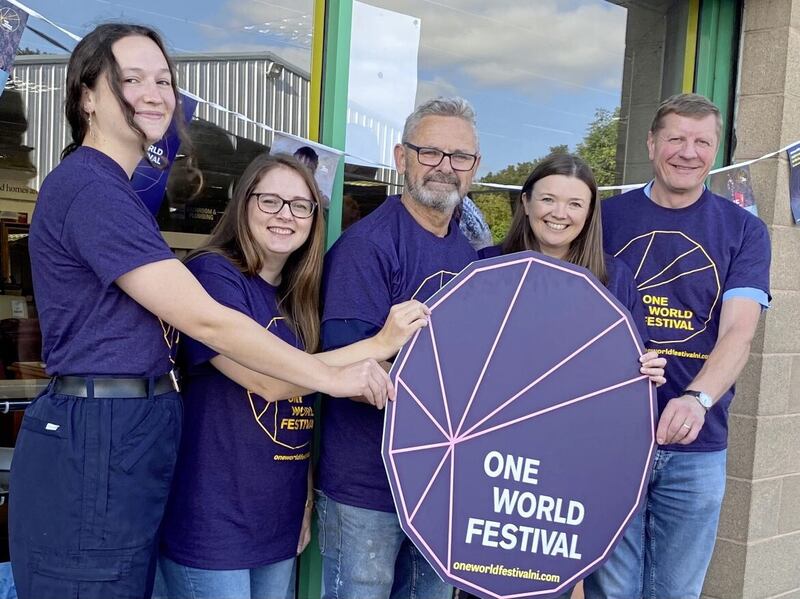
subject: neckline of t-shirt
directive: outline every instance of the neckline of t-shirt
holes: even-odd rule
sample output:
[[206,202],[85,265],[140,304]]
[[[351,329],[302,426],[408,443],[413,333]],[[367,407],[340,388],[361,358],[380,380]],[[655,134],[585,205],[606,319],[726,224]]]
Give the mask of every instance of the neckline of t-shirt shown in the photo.
[[129,183],[130,180],[122,166],[116,162],[113,158],[101,151],[90,146],[82,145],[77,148],[75,152],[80,152],[86,154],[87,158],[94,160],[103,164],[104,167],[108,167],[112,174]]
[[280,285],[274,285],[266,280],[258,274],[254,274],[256,275],[252,275],[260,284],[273,293],[277,294],[278,289]]
[[656,210],[671,214],[686,214],[698,209],[707,201],[709,191],[708,187],[704,185],[703,191],[698,199],[694,202],[687,206],[678,208],[671,208],[663,206],[653,200],[649,192],[652,188],[653,181],[652,181],[640,189],[640,191],[651,206]]
[[402,202],[400,195],[395,195],[394,197],[399,209],[405,216],[416,227],[432,238],[441,241],[448,240],[452,238],[454,227],[454,220],[452,216],[448,224],[448,229],[446,235],[442,237],[440,237],[422,226],[413,216]]

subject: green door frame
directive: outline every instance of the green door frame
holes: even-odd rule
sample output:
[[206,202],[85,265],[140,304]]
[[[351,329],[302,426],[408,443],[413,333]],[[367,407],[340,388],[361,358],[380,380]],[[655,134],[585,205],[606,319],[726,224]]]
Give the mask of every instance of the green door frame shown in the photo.
[[[312,79],[309,137],[326,145],[344,151],[346,136],[350,46],[352,18],[352,0],[315,0],[314,47],[312,53]],[[318,599],[321,595],[322,571],[321,557],[319,550],[316,518],[312,518],[312,540],[300,558],[298,565],[298,599]],[[344,162],[342,159],[336,171],[327,219],[327,248],[331,246],[341,233],[342,195],[344,176]],[[316,423],[320,421],[322,407],[319,400],[315,404]],[[319,427],[315,427],[315,447],[319,447]],[[318,454],[315,450],[313,458],[315,462]],[[322,37],[316,32],[323,32]]]
[[[323,144],[344,151],[346,137],[350,50],[353,1],[349,0],[325,0],[325,14],[321,109],[320,140]],[[341,233],[342,193],[344,178],[344,162],[342,159],[336,172],[327,223],[327,243],[329,248]]]
[[741,0],[701,0],[700,7],[694,91],[707,97],[718,106],[722,114],[723,124],[723,132],[715,168],[730,163],[732,133],[733,129],[732,122],[736,80],[741,10]]

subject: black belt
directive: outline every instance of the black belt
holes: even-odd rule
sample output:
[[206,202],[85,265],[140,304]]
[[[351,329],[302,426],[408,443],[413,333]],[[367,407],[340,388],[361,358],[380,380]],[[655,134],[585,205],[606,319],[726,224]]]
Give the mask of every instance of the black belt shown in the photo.
[[[87,381],[92,380],[94,387],[93,398],[148,398],[150,379],[146,378],[91,378],[72,376],[62,376],[54,378],[53,393],[75,396],[85,398],[89,396]],[[169,372],[153,380],[152,389],[152,395],[158,395],[178,390]]]

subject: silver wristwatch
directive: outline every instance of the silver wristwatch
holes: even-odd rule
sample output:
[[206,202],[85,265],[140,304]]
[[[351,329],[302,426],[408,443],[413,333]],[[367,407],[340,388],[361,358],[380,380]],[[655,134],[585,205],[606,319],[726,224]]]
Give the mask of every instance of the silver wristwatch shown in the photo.
[[682,395],[687,395],[695,397],[699,404],[704,408],[706,412],[713,406],[713,400],[711,396],[704,392],[689,389],[685,389]]

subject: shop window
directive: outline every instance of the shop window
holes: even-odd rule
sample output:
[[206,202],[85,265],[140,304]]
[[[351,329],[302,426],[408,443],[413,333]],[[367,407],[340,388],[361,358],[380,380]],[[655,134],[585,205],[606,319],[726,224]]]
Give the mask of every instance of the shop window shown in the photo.
[[[572,2],[531,2],[520,0],[493,2],[428,2],[424,0],[355,0],[354,7],[347,133],[348,164],[346,168],[344,213],[364,217],[388,194],[400,193],[402,181],[392,169],[391,149],[400,139],[404,117],[417,105],[436,96],[460,95],[470,100],[477,112],[482,161],[475,181],[520,185],[538,160],[552,152],[577,152],[591,164],[601,185],[646,182],[650,176],[644,137],[659,100],[682,90],[689,2],[685,0],[579,0]],[[491,229],[493,243],[500,241],[507,230],[516,193],[476,185],[469,195],[482,210]]]

